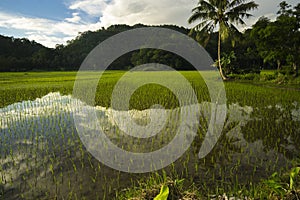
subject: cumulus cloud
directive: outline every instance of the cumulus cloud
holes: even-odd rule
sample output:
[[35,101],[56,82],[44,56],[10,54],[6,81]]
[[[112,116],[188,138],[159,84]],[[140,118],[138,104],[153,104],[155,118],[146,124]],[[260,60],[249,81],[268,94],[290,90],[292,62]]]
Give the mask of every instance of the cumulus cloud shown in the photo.
[[81,20],[81,16],[80,18],[79,13],[72,13],[72,18],[66,18],[65,20],[68,22],[75,23],[79,23]]
[[182,0],[116,0],[110,1],[98,0],[76,0],[69,3],[68,9],[77,11],[81,11],[91,16],[100,18],[99,22],[101,26],[107,27],[114,24],[124,24],[133,25],[139,23],[156,25],[157,24],[175,24],[183,26],[192,26],[187,23],[188,18],[191,14],[191,9],[197,5],[198,0],[192,0],[190,1]]
[[73,13],[73,18],[67,18],[62,21],[58,21],[41,18],[26,17],[21,15],[0,12],[0,26],[7,29],[18,30],[24,31],[24,36],[31,40],[34,40],[48,47],[55,47],[56,44],[65,44],[67,41],[72,39],[77,36],[79,32],[83,32],[89,30],[96,30],[100,28],[100,23],[92,23],[82,22],[80,17],[78,13]]
[[65,42],[74,38],[73,36],[67,37],[62,37],[46,35],[33,32],[30,33],[25,33],[29,36],[27,37],[30,41],[31,40],[37,41],[45,46],[50,47],[55,47],[56,44],[62,44],[67,43]]
[[[192,27],[197,24],[188,24],[187,20],[191,15],[191,11],[197,4],[198,0],[68,0],[68,4],[66,4],[66,9],[73,14],[62,20],[58,21],[42,18],[30,17],[17,14],[6,13],[0,10],[0,27],[7,29],[20,31],[24,33],[24,37],[37,41],[49,47],[53,47],[57,44],[65,44],[66,41],[76,37],[79,32],[98,30],[102,27],[107,27],[114,24],[124,24],[133,25],[139,23],[155,25],[164,24],[174,24],[187,27]],[[264,15],[274,20],[278,9],[279,0],[274,1],[272,0],[257,0],[257,3],[260,4],[259,10],[253,11],[254,17],[246,21],[247,25],[239,29],[244,29],[249,27],[255,23],[260,16]],[[295,5],[297,0],[288,0],[288,2]]]
[[70,3],[69,8],[69,9],[74,10],[79,10],[84,12],[89,15],[96,17],[97,17],[101,16],[103,10],[107,5],[107,3],[103,0],[77,0],[75,1]]
[[133,25],[139,23],[156,25],[157,24],[175,24],[185,26],[189,26],[187,20],[191,13],[192,8],[197,4],[198,0],[192,0],[190,1],[182,0],[127,0],[115,0],[106,6],[103,11],[100,20],[102,26],[106,27],[113,24],[121,24],[125,23],[129,25]]
[[30,18],[22,16],[16,15],[0,12],[0,26],[2,27],[15,29],[26,30],[34,30],[38,32],[39,31],[44,31],[48,30],[47,26],[44,25],[53,23],[51,21],[47,19],[35,18]]
[[[102,27],[107,27],[114,24],[124,24],[133,25],[138,23],[149,24],[174,24],[188,26],[187,19],[191,13],[191,9],[196,5],[197,0],[188,1],[184,0],[116,0],[112,1],[96,0],[75,0],[68,3],[67,8],[72,11],[72,16],[60,21],[58,21],[42,18],[23,16],[19,14],[14,14],[2,12],[0,10],[0,27],[13,30],[23,31],[26,37],[49,47],[55,47],[56,44],[65,44],[66,41],[76,37],[79,32],[98,30]],[[90,22],[88,17],[95,17],[99,19],[98,21]]]

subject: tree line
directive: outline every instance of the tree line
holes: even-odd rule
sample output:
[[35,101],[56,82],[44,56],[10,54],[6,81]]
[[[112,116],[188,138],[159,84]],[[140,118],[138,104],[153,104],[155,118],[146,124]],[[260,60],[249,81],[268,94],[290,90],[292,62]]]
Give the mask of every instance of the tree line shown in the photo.
[[[221,77],[226,80],[229,73],[245,73],[258,71],[263,68],[277,69],[282,71],[282,66],[286,66],[286,68],[291,74],[298,75],[298,66],[300,62],[300,19],[300,3],[293,8],[285,1],[280,3],[276,20],[272,22],[267,17],[262,17],[253,25],[251,29],[246,30],[244,33],[240,33],[236,26],[237,24],[245,25],[244,19],[252,16],[249,11],[256,9],[260,6],[253,1],[245,0],[241,1],[235,0],[199,0],[198,5],[192,10],[192,14],[188,21],[190,24],[197,22],[191,32],[199,41],[203,45],[215,46],[217,50],[213,55],[217,57],[215,65],[219,69]],[[215,29],[219,30],[215,34]],[[210,46],[207,51],[211,51]],[[213,40],[209,39],[214,36]]]
[[[300,59],[300,3],[294,7],[284,1],[280,3],[276,20],[272,21],[266,17],[262,17],[250,28],[240,33],[232,25],[228,31],[221,30],[216,32],[214,27],[206,29],[197,28],[189,29],[173,25],[162,25],[157,27],[169,28],[190,36],[199,42],[208,52],[215,61],[218,68],[221,65],[225,75],[232,73],[241,73],[258,72],[262,69],[270,69],[287,70],[296,76]],[[79,33],[77,37],[70,41],[65,45],[58,45],[54,48],[48,48],[41,45],[34,41],[30,41],[25,38],[20,39],[11,37],[0,36],[0,71],[35,71],[78,70],[81,64],[90,51],[100,43],[106,39],[123,31],[149,26],[138,24],[133,26],[125,25],[113,25],[107,28],[103,28],[96,31],[90,31]],[[116,69],[127,70],[139,65],[149,63],[155,62],[168,65],[177,70],[193,70],[194,68],[184,59],[172,53],[156,49],[140,49],[126,54],[120,57],[110,65],[109,69]],[[196,7],[192,12],[192,16],[196,13],[203,12]],[[211,1],[200,0],[199,2],[209,3]],[[216,48],[219,43],[221,48]],[[252,4],[253,9],[256,4]]]

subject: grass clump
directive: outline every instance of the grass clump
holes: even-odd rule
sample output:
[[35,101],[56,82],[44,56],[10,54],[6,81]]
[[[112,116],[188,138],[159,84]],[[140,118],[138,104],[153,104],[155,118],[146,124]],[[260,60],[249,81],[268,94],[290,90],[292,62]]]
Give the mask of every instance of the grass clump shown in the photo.
[[145,200],[163,200],[167,196],[167,200],[190,199],[201,199],[205,198],[197,191],[197,189],[194,184],[190,184],[184,179],[173,179],[165,174],[161,175],[157,173],[151,175],[147,179],[143,179],[139,181],[137,187],[128,188],[122,191],[118,199]]

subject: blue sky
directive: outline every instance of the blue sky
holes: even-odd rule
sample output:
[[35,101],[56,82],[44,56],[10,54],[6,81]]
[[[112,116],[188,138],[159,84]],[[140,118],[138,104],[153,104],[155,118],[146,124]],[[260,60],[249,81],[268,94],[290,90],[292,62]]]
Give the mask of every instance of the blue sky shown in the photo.
[[[97,30],[103,27],[107,27],[113,24],[127,24],[132,25],[137,23],[152,24],[175,24],[187,27],[192,27],[186,22],[191,13],[191,9],[196,6],[198,0],[0,0],[0,34],[3,35],[18,37],[25,37],[38,42],[49,47],[55,47],[56,44],[65,44],[67,40],[71,40],[77,36],[79,32],[83,32],[89,30]],[[259,17],[263,15],[272,19],[276,19],[276,14],[280,0],[255,0],[260,6],[258,10],[253,12],[254,17],[246,21],[248,27],[255,23]],[[286,0],[289,4],[296,5],[298,0]]]
[[66,15],[70,14],[70,13],[63,2],[64,1],[58,0],[1,0],[0,5],[1,11],[8,11],[16,13],[18,13],[29,16],[33,16],[41,18],[47,18],[55,20],[60,20],[64,19]]

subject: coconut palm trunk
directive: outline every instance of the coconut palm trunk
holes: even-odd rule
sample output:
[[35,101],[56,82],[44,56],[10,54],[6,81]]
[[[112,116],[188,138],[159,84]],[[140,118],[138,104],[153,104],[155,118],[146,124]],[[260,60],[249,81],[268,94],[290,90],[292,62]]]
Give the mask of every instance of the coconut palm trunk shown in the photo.
[[227,77],[224,75],[221,63],[221,34],[219,30],[218,37],[218,61],[219,71],[220,75],[223,80],[227,80]]

